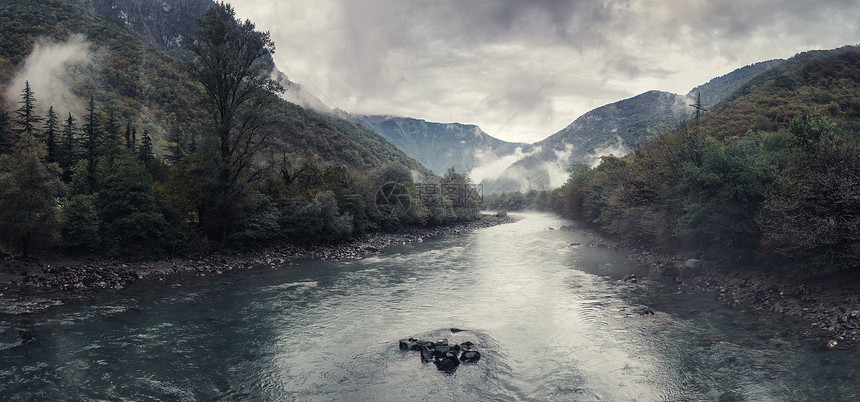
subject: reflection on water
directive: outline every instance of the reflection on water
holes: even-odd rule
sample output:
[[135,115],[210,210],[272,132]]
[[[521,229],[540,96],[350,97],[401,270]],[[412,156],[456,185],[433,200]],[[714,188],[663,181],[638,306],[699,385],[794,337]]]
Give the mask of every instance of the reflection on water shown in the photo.
[[[795,339],[798,325],[782,317],[754,315],[727,308],[706,296],[678,292],[674,284],[651,280],[633,286],[617,280],[637,269],[612,250],[569,245],[589,242],[579,233],[555,230],[565,222],[548,215],[531,214],[519,222],[390,249],[380,256],[348,262],[307,262],[277,270],[264,268],[203,278],[183,277],[166,282],[142,281],[122,290],[67,300],[35,314],[22,314],[13,308],[0,308],[0,395],[12,400],[49,399],[286,400],[477,400],[558,400],[810,399],[856,399],[860,393],[856,380],[860,367],[855,351],[826,351]],[[397,339],[414,336],[429,339],[472,340],[484,354],[477,364],[460,366],[454,374],[441,373],[431,364],[422,364],[416,354],[398,350]],[[37,341],[17,346],[17,328],[28,327]],[[452,335],[450,327],[469,330]],[[656,314],[640,316],[647,307]]]

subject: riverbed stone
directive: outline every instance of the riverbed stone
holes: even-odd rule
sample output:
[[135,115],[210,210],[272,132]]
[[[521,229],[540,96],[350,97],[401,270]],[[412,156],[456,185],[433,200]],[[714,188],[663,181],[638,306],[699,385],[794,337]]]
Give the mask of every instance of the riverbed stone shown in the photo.
[[481,357],[481,356],[480,352],[472,350],[467,350],[469,351],[464,351],[460,357],[460,361],[464,363],[475,363],[479,361]]
[[684,265],[686,268],[690,268],[695,269],[700,267],[701,265],[701,260],[692,258],[687,260],[686,261]]
[[442,371],[451,373],[459,366],[460,362],[456,353],[450,351],[445,353],[443,357],[434,361],[434,363],[439,371]]

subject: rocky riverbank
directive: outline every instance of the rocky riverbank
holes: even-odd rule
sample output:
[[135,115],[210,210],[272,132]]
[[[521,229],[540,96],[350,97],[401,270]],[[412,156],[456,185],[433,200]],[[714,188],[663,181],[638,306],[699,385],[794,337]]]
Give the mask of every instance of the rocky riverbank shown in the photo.
[[612,248],[625,253],[634,264],[647,269],[651,276],[674,281],[680,288],[708,294],[733,307],[756,311],[764,311],[798,317],[807,322],[808,328],[799,335],[810,342],[814,342],[828,348],[849,349],[855,347],[860,336],[860,275],[849,273],[832,274],[824,277],[802,278],[790,275],[776,268],[767,269],[753,266],[729,267],[701,257],[693,253],[659,253],[639,245],[610,240],[592,230],[575,225],[562,228],[586,233],[590,239],[588,246]]
[[483,215],[481,219],[441,226],[410,228],[393,233],[376,233],[360,238],[337,243],[310,246],[288,245],[264,249],[248,254],[212,254],[196,259],[176,258],[158,261],[126,263],[102,259],[72,260],[65,258],[52,258],[36,261],[28,261],[7,257],[0,262],[0,290],[7,291],[14,288],[42,290],[75,291],[106,288],[121,288],[136,280],[147,278],[165,279],[170,276],[181,273],[192,273],[200,276],[217,275],[227,271],[263,266],[278,266],[301,260],[313,259],[328,260],[361,258],[366,255],[380,253],[385,247],[409,243],[444,234],[457,233],[513,222],[518,218],[507,216]]

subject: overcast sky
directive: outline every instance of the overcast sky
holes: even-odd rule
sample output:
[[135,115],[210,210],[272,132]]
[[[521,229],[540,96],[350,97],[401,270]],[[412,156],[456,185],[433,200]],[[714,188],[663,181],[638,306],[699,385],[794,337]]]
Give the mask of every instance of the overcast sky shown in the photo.
[[509,1],[459,0],[231,0],[239,18],[251,19],[259,30],[268,30],[276,44],[277,67],[329,105],[354,113],[405,116],[440,122],[474,123],[490,134],[508,141],[534,142],[551,135],[591,109],[653,89],[684,94],[697,85],[750,63],[776,58],[786,58],[804,50],[833,48],[860,42],[860,2],[853,0],[784,1],[770,0],[722,1],[662,0],[657,1],[535,0]]

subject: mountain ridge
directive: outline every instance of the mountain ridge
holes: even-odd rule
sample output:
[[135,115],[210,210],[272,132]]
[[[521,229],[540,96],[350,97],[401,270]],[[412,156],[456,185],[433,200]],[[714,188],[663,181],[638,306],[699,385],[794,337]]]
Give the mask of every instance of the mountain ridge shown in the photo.
[[[43,1],[23,0],[0,5],[0,37],[0,83],[8,89],[4,96],[6,104],[13,105],[24,78],[34,83],[51,78],[51,85],[41,85],[45,90],[34,92],[41,111],[51,105],[38,100],[52,98],[48,92],[55,86],[66,86],[78,104],[78,108],[57,108],[58,114],[73,113],[79,120],[82,116],[83,102],[92,93],[101,121],[105,121],[112,112],[121,126],[131,124],[141,131],[148,130],[156,145],[156,153],[164,156],[168,133],[173,130],[202,134],[206,128],[208,116],[193,105],[203,91],[185,71],[181,55],[188,51],[177,48],[172,51],[161,50],[119,19],[98,14],[81,7],[79,3],[91,3],[116,11],[123,4],[175,4],[168,1],[83,1],[49,0]],[[392,163],[401,164],[424,175],[430,173],[422,165],[375,133],[359,125],[328,114],[317,113],[284,101],[276,106],[277,134],[267,152],[273,157],[284,153],[294,162],[313,160],[323,164],[340,164],[363,170]],[[51,46],[62,48],[78,33],[83,35],[89,62],[54,77],[33,76],[24,77],[25,62],[42,38]],[[176,0],[177,4],[194,4],[213,3],[205,0]],[[164,45],[171,48],[176,41],[168,40]]]
[[354,120],[378,133],[436,173],[443,174],[448,168],[454,167],[457,172],[468,173],[480,164],[481,160],[495,159],[512,154],[519,148],[523,148],[529,144],[508,142],[491,136],[474,124],[430,122],[422,119],[384,115],[353,115]]

